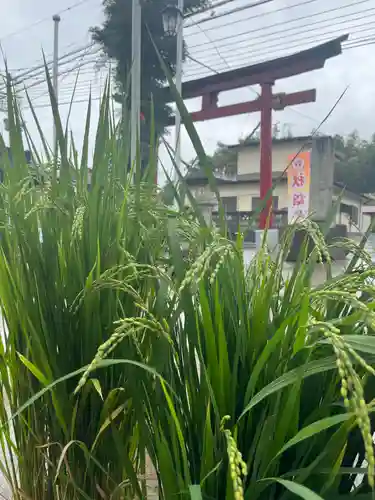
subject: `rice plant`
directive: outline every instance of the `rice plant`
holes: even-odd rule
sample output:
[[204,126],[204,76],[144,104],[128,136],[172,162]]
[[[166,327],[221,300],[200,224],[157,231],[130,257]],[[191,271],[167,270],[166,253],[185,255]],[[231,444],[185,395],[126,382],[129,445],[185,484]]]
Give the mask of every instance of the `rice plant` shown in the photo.
[[[282,271],[294,231],[302,229],[299,225],[286,232],[276,259],[270,257],[265,247],[256,255],[247,270],[244,264],[241,237],[234,244],[213,230],[203,244],[184,258],[183,243],[176,238],[170,249],[174,280],[167,275],[162,278],[157,300],[171,342],[166,344],[155,337],[151,350],[140,360],[151,366],[161,378],[150,377],[139,396],[143,402],[139,419],[140,430],[158,474],[161,498],[221,498],[226,500],[255,499],[286,499],[295,495],[308,499],[345,497],[345,493],[369,493],[361,498],[372,498],[374,453],[372,441],[373,386],[375,343],[373,335],[374,317],[374,289],[368,284],[375,271],[369,267],[351,275],[345,273],[318,286],[312,286],[312,275],[318,255],[328,255],[324,240],[315,225],[304,221],[304,226],[319,247],[309,256],[307,241],[292,275],[285,280]],[[90,366],[78,386],[94,375],[96,366]],[[366,476],[358,486],[358,474]]]
[[[193,208],[186,214],[178,189],[170,186],[180,210],[169,209],[155,185],[156,152],[151,124],[149,167],[142,179],[139,159],[129,174],[126,121],[116,124],[111,112],[109,87],[103,99],[96,137],[92,171],[87,167],[91,103],[86,117],[86,133],[81,156],[61,123],[51,88],[51,100],[59,139],[59,158],[53,157],[42,135],[45,150],[40,154],[26,130],[26,140],[35,157],[32,167],[25,163],[20,114],[8,83],[8,101],[12,166],[1,143],[5,180],[0,193],[0,303],[6,328],[0,352],[2,470],[11,486],[14,498],[47,499],[147,498],[147,484],[142,480],[146,451],[155,466],[162,499],[285,500],[298,496],[308,500],[344,498],[348,495],[372,498],[374,454],[371,436],[375,394],[373,378],[375,349],[373,268],[357,266],[358,255],[366,256],[362,248],[355,249],[356,258],[340,276],[331,279],[329,256],[322,231],[309,220],[301,224],[316,246],[311,254],[307,239],[291,277],[285,278],[282,272],[294,233],[301,225],[286,230],[277,255],[271,257],[264,246],[246,268],[241,235],[234,242],[227,239],[224,222],[219,228],[208,227],[187,187],[183,186]],[[180,97],[175,98],[202,165],[210,175],[208,160]],[[312,284],[313,271],[322,257],[326,257],[327,281],[317,286]],[[358,474],[365,479],[358,485]]]
[[[141,322],[147,319],[145,311],[152,309],[160,270],[154,265],[165,257],[165,241],[174,212],[164,204],[155,184],[156,152],[151,139],[149,168],[142,174],[139,159],[130,173],[126,121],[115,123],[108,85],[101,103],[99,123],[91,123],[91,101],[88,102],[85,137],[79,151],[61,121],[47,73],[59,147],[57,159],[51,152],[34,111],[34,116],[44,150],[39,152],[25,127],[22,135],[22,117],[8,79],[8,105],[11,160],[6,151],[4,140],[0,137],[1,159],[4,181],[0,187],[0,303],[4,324],[4,332],[0,344],[0,442],[2,450],[0,468],[12,491],[12,497],[39,500],[55,498],[121,498],[126,494],[144,495],[136,474],[144,469],[145,444],[140,435],[136,416],[138,403],[131,398],[142,386],[142,378],[135,367],[113,366],[97,375],[75,396],[76,380],[66,380],[39,399],[8,426],[8,418],[40,390],[56,380],[89,364],[100,346],[115,332],[121,331],[121,343],[117,342],[116,353],[131,359],[138,359],[138,349],[145,356],[153,334],[145,335],[137,325],[118,326],[116,322],[135,317]],[[89,159],[89,137],[95,124],[96,135],[92,166]],[[25,148],[32,150],[33,162],[28,166],[24,152]],[[139,180],[135,186],[132,180],[135,175]]]
[[[175,237],[170,264],[174,271],[174,279],[162,301],[172,342],[167,362],[156,357],[147,360],[166,381],[145,391],[146,411],[143,431],[147,436],[149,452],[158,471],[162,498],[168,499],[173,497],[263,500],[285,499],[296,496],[309,499],[355,496],[370,500],[374,484],[373,416],[374,386],[374,270],[364,248],[365,237],[359,247],[348,246],[355,256],[338,277],[333,278],[329,253],[324,236],[330,225],[332,215],[328,214],[323,229],[306,219],[285,232],[277,256],[271,257],[264,246],[245,269],[241,236],[233,243],[225,239],[225,225],[221,225],[220,231],[202,229],[201,247],[190,247],[189,259],[184,259],[183,244]],[[201,143],[181,98],[168,79],[185,125],[209,179],[213,185],[212,173]],[[291,276],[284,279],[283,270],[295,231],[303,229],[307,236]],[[327,280],[317,287],[312,282],[314,271],[324,257]],[[311,253],[309,239],[315,244]]]

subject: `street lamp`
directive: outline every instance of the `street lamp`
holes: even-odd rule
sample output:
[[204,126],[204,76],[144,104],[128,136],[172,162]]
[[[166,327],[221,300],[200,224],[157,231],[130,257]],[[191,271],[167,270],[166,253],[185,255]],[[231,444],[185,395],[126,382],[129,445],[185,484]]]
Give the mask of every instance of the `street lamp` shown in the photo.
[[133,166],[137,156],[137,143],[140,139],[140,109],[141,93],[140,89],[141,85],[141,33],[142,25],[141,20],[142,16],[140,0],[132,0],[132,32],[131,45],[132,57],[131,80],[131,166]]
[[[54,15],[52,19],[54,23],[54,36],[53,59],[53,87],[56,104],[58,108],[58,80],[59,60],[58,56],[59,36],[59,24],[61,20],[60,15]],[[57,139],[56,124],[55,119],[53,116],[53,141],[54,153],[57,159],[58,149]]]
[[[162,12],[162,16],[164,32],[168,36],[173,36],[177,35],[176,66],[175,81],[176,89],[181,96],[182,84],[182,70],[183,48],[183,22],[184,0],[179,0],[177,5],[167,5]],[[180,170],[181,161],[180,148],[180,140],[181,118],[178,108],[176,108],[175,125],[175,161],[176,165],[175,174],[175,180],[178,180],[178,173]]]
[[163,9],[162,14],[163,28],[166,36],[174,36],[177,34],[179,18],[182,14],[179,9],[176,5],[168,5]]

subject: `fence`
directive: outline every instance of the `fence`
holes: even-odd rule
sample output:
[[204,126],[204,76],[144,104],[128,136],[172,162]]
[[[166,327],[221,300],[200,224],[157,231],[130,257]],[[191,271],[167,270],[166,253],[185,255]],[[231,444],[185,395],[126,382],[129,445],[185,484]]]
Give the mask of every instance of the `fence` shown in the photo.
[[[239,231],[244,234],[244,240],[247,242],[251,242],[255,243],[255,231],[259,226],[259,219],[260,215],[258,211],[237,211],[233,212],[226,212],[225,215],[229,233],[234,239]],[[287,224],[287,210],[274,210],[272,220],[272,228],[279,228]],[[212,219],[215,224],[219,222],[219,212],[212,212]]]

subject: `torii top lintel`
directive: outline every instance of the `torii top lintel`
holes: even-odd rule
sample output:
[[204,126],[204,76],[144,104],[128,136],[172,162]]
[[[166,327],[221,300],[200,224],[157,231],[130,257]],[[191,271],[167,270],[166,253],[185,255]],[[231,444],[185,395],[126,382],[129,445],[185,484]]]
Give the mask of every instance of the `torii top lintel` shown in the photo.
[[[182,95],[184,99],[198,97],[206,94],[217,93],[256,84],[269,83],[274,83],[276,80],[286,78],[325,67],[326,60],[341,54],[342,50],[341,44],[348,39],[348,35],[344,35],[337,38],[309,49],[301,51],[292,55],[221,73],[194,80],[183,82],[182,87]],[[166,88],[166,92],[170,93],[169,88]]]

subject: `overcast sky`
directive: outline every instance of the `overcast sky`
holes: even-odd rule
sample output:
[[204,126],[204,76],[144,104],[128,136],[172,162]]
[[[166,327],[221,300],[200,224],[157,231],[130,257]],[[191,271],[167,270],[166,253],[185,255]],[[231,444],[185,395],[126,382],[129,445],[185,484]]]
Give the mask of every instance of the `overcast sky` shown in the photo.
[[[328,112],[344,89],[349,86],[347,93],[333,114],[322,128],[321,132],[347,134],[356,128],[363,137],[369,137],[375,130],[375,66],[372,61],[375,46],[369,43],[375,40],[375,0],[273,0],[261,6],[239,12],[185,29],[185,39],[192,55],[217,72],[294,52],[345,33],[351,33],[349,45],[356,41],[368,44],[361,47],[344,50],[343,54],[327,62],[324,69],[277,82],[274,91],[289,91],[317,88],[317,102],[274,113],[274,121],[289,127],[294,135],[308,134]],[[40,62],[42,48],[49,57],[53,48],[53,28],[52,15],[74,5],[74,0],[2,0],[2,15],[0,19],[0,39],[9,67],[16,75],[19,68],[29,68]],[[82,4],[61,13],[60,34],[60,55],[85,45],[90,39],[88,32],[90,26],[100,24],[103,20],[101,0],[85,0]],[[210,153],[219,141],[230,144],[252,131],[259,118],[257,113],[201,123],[197,127],[204,145]],[[99,96],[106,72],[96,73],[94,63],[98,56],[85,53],[60,69],[62,73],[82,61],[92,61],[83,67],[79,78],[76,100],[86,100],[91,82],[94,96]],[[47,137],[52,137],[52,118],[45,94],[47,88],[40,84],[40,76],[28,80],[26,84],[35,84],[30,91]],[[83,139],[85,103],[75,103],[70,121],[77,144]],[[246,88],[221,95],[219,103],[224,104],[256,98],[255,89]],[[73,88],[76,71],[60,76],[60,103],[66,103]],[[211,72],[196,64],[187,63],[184,69],[184,80],[206,75]],[[234,0],[229,5],[215,10],[215,14],[253,3],[259,0]],[[185,161],[195,156],[188,139],[183,133],[182,154]],[[25,117],[31,132],[36,133],[30,113],[25,107]],[[62,104],[61,113],[65,119],[69,106]],[[199,102],[189,102],[190,109],[197,109]],[[194,20],[210,16],[209,12]],[[173,143],[173,133],[168,137]],[[94,112],[93,121],[98,117]],[[99,105],[95,102],[95,111]]]

